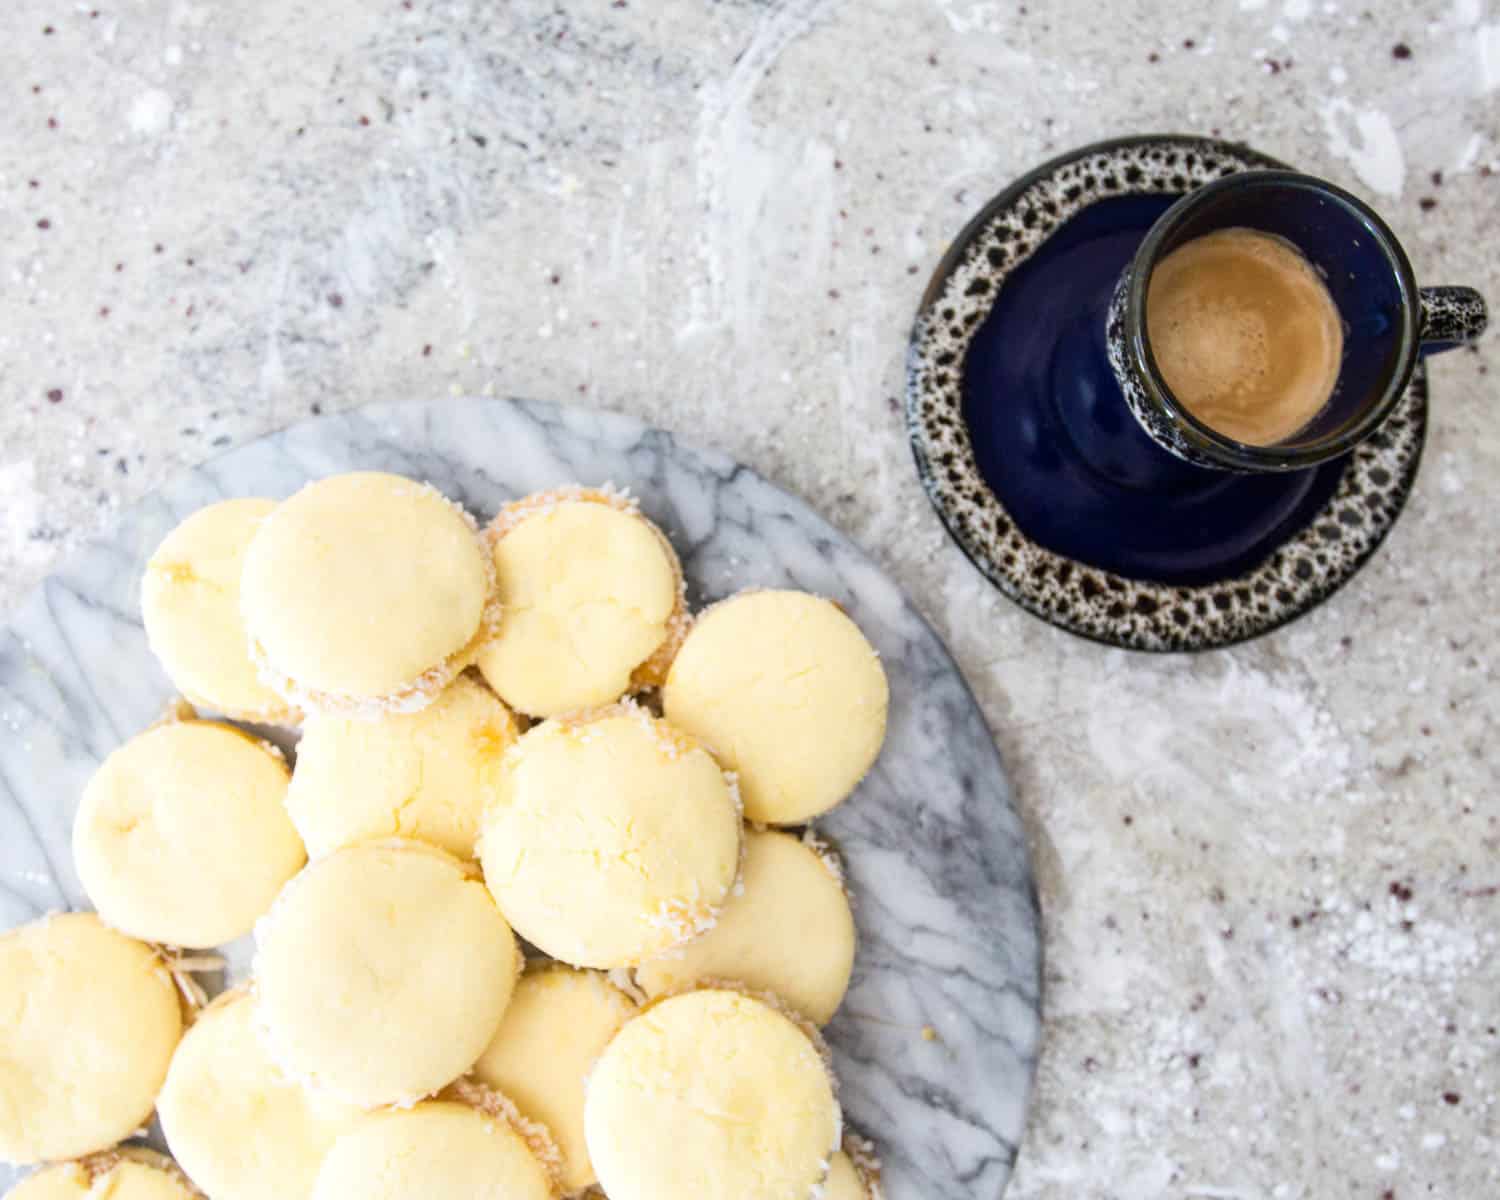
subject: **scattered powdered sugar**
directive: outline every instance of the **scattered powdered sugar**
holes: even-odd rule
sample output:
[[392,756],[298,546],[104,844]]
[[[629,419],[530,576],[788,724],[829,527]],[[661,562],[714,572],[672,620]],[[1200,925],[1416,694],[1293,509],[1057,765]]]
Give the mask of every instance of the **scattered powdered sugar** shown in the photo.
[[1478,63],[1478,88],[1483,95],[1500,87],[1500,23],[1483,25],[1477,32],[1476,41],[1476,51]]
[[31,461],[24,460],[0,465],[0,516],[5,530],[5,550],[8,561],[25,566],[40,566],[53,556],[47,542],[35,536],[43,521],[43,497],[36,485],[35,465]]
[[174,106],[171,96],[163,90],[154,88],[141,93],[132,103],[127,118],[129,127],[134,134],[153,138],[165,132],[170,126]]
[[1406,167],[1402,146],[1393,122],[1385,112],[1372,108],[1358,110],[1345,98],[1332,98],[1323,103],[1321,114],[1331,153],[1350,162],[1362,182],[1375,191],[1398,199],[1404,190]]
[[1424,989],[1451,996],[1457,981],[1483,966],[1494,949],[1495,934],[1430,918],[1424,919],[1419,905],[1410,901],[1414,893],[1408,884],[1395,879],[1382,903],[1357,902],[1342,896],[1310,897],[1310,911],[1337,918],[1318,929],[1318,940],[1330,957],[1370,969],[1388,983],[1398,979],[1423,981],[1424,987],[1403,998],[1387,997],[1387,1002],[1416,1016],[1430,1005],[1432,998]]
[[[1070,1031],[1043,1056],[1031,1163],[1023,1153],[1018,1192],[1029,1200],[1107,1177],[1120,1200],[1173,1196],[1313,1198],[1306,1184],[1340,1170],[1356,1193],[1380,1197],[1386,1176],[1410,1172],[1414,1183],[1453,1177],[1460,1159],[1491,1155],[1499,1082],[1491,1066],[1500,1043],[1489,995],[1498,946],[1492,920],[1500,878],[1463,829],[1483,768],[1467,761],[1426,762],[1410,745],[1453,709],[1405,686],[1414,674],[1437,674],[1428,649],[1395,674],[1361,677],[1343,646],[1358,642],[1325,614],[1279,636],[1275,643],[1186,661],[1104,653],[1073,688],[1077,708],[1025,728],[1035,777],[1022,776],[1048,840],[1038,860],[1048,926],[1048,1005],[1053,1025]],[[1355,695],[1377,685],[1405,697],[1397,727],[1372,729]],[[1223,1146],[1224,1171],[1207,1171],[1182,1148],[1210,1133]],[[1075,1175],[1070,1158],[1091,1164]]]
[[[1324,791],[1335,791],[1350,762],[1350,748],[1328,714],[1302,689],[1287,686],[1228,657],[1217,674],[1177,672],[1106,672],[1086,719],[1087,740],[1100,765],[1138,792],[1183,791],[1203,797],[1201,804],[1212,805],[1254,798],[1268,788],[1288,787],[1320,779]],[[1202,718],[1186,728],[1180,717],[1187,710]]]

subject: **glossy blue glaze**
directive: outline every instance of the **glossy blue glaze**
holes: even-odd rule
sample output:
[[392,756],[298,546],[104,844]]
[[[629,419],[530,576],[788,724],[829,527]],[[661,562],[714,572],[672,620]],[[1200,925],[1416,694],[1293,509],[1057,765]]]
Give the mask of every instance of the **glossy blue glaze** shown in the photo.
[[1277,475],[1239,475],[1196,467],[1171,456],[1144,433],[1123,402],[1105,354],[1105,318],[1114,284],[1153,223],[1177,197],[1154,195],[1103,199],[1072,218],[1006,279],[989,315],[976,331],[963,368],[963,410],[980,472],[1019,528],[1048,550],[1133,578],[1185,586],[1229,579],[1255,566],[1327,504],[1344,470],[1345,459]]

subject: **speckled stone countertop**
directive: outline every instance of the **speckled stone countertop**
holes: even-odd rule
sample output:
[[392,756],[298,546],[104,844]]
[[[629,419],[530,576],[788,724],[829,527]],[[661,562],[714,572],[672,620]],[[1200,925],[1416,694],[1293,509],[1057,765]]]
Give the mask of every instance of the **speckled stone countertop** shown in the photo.
[[0,605],[9,606],[112,512],[188,464],[302,417],[367,402],[458,393],[530,395],[621,409],[722,448],[808,498],[875,553],[940,628],[976,689],[1017,783],[1040,878],[1047,937],[1047,1038],[1030,1128],[1010,1194],[1020,1200],[1084,1197],[1478,1197],[1500,1189],[1500,884],[1497,518],[1500,505],[1500,340],[1433,362],[1433,431],[1413,503],[1372,567],[1316,614],[1253,645],[1187,660],[1114,653],[1049,629],[999,598],[947,540],[917,485],[898,412],[905,336],[920,290],[948,240],[988,195],[1041,158],[1101,136],[1166,129],[1222,133],[1352,187],[1389,217],[1426,283],[1473,283],[1500,300],[1500,14],[1483,0],[1387,5],[1340,0],[1232,0],[1187,17],[1175,5],[897,0],[832,3],[448,3],[431,0],[261,0],[257,4],[17,0],[0,13],[0,217]]

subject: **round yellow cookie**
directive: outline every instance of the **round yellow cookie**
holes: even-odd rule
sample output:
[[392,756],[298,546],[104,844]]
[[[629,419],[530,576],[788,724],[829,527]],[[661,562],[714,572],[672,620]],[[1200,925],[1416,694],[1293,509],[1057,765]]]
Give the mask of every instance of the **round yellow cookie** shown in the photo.
[[509,1096],[525,1116],[542,1124],[551,1132],[561,1152],[561,1184],[566,1194],[578,1193],[597,1180],[585,1146],[583,1116],[585,1079],[605,1046],[636,1009],[632,1000],[600,974],[554,964],[530,970],[519,982],[496,1036],[472,1070],[475,1078]]
[[125,1147],[94,1155],[81,1160],[47,1167],[30,1176],[7,1195],[6,1200],[202,1200],[202,1194],[193,1188],[171,1160],[144,1148]]
[[73,851],[78,874],[92,902],[107,922],[141,940],[195,948],[216,946],[246,934],[305,860],[304,848],[283,806],[290,773],[280,756],[232,727],[188,719],[160,725],[143,732],[109,755],[88,783],[73,826]]
[[811,1200],[841,1137],[841,1116],[826,1063],[811,1039],[788,1017],[764,1003],[732,991],[705,990],[674,997],[647,1008],[618,1033],[596,1065],[587,1085],[585,1124],[588,1148],[603,1188],[612,1200]]
[[496,797],[486,813],[480,847],[486,883],[516,930],[551,957],[579,966],[606,968],[635,965],[683,942],[709,926],[736,880],[740,850],[740,819],[731,785],[714,759],[694,742],[634,706],[616,706],[575,722],[549,721],[528,731],[506,755]]
[[338,1140],[322,1164],[310,1200],[550,1200],[557,1195],[551,1177],[522,1132],[503,1117],[481,1111],[462,1103],[444,1100],[422,1103],[409,1110],[372,1114]]
[[151,948],[110,928],[91,912],[50,916],[0,934],[0,1160],[18,1164],[71,1158],[103,1150],[133,1134],[148,1118],[183,1025],[179,1001],[173,981]]
[[877,654],[855,624],[832,602],[806,593],[768,590],[744,593],[713,606],[700,617],[673,662],[661,695],[666,718],[707,744],[738,777],[747,819],[766,824],[798,824],[824,812],[846,798],[874,763],[884,738],[888,701],[888,684]]
[[292,1077],[319,1091],[363,1108],[411,1103],[435,1092],[469,1069],[494,1036],[522,965],[514,936],[481,882],[448,854],[412,840],[353,845],[310,864],[285,890],[257,930],[256,978],[258,1023],[272,1059]]
[[636,982],[651,997],[712,980],[732,980],[756,991],[769,991],[814,1023],[824,1025],[833,1017],[848,987],[855,954],[855,928],[849,902],[833,866],[802,840],[782,832],[747,831],[742,889],[727,901],[713,928],[685,946],[636,969]]
[[193,703],[238,719],[284,724],[295,719],[295,710],[258,678],[240,611],[240,584],[246,547],[263,520],[277,505],[269,499],[234,499],[211,504],[184,520],[162,541],[148,563],[141,584],[141,611],[149,644],[176,688]]
[[459,672],[489,629],[492,568],[470,517],[428,485],[386,473],[354,473],[329,477],[305,487],[265,517],[246,551],[241,587],[241,610],[261,677],[287,699],[305,709],[371,715],[389,709],[419,709]]
[[515,721],[506,706],[480,683],[461,675],[428,707],[415,713],[384,715],[373,720],[321,715],[306,719],[286,807],[313,858],[359,841],[392,836],[424,840],[464,859],[473,858],[486,798],[493,794],[502,754],[518,737]]
[[338,1136],[352,1126],[359,1110],[313,1095],[285,1078],[268,1057],[255,1028],[254,1001],[246,989],[224,993],[197,1017],[176,1050],[156,1106],[170,1149],[187,1174],[215,1200],[280,1200],[308,1196],[323,1158]]
[[628,500],[602,492],[576,488],[529,497],[504,508],[486,532],[493,550],[498,593],[506,616],[495,638],[481,649],[476,660],[487,681],[506,702],[529,715],[545,717],[609,704],[634,688],[657,685],[686,625],[682,572],[675,553],[661,532]]

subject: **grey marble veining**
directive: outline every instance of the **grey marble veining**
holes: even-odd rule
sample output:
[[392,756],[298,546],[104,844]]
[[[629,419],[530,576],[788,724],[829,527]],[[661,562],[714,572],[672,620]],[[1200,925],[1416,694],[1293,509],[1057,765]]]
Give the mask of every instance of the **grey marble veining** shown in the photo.
[[68,828],[80,791],[102,756],[158,715],[172,691],[147,649],[138,614],[137,589],[143,564],[160,538],[187,513],[221,496],[286,495],[310,478],[352,468],[391,470],[430,481],[483,518],[518,495],[574,481],[628,487],[681,553],[695,607],[749,586],[793,586],[837,598],[876,644],[890,675],[892,703],[887,744],[876,768],[855,797],[819,824],[845,856],[860,937],[853,987],[828,1033],[837,1062],[848,1121],[880,1147],[890,1200],[995,1200],[1009,1178],[1023,1125],[1039,1038],[1040,945],[1031,869],[1007,779],[979,709],[940,641],[878,567],[807,506],[721,454],[695,450],[624,417],[536,403],[461,399],[370,408],[309,422],[209,461],[125,513],[117,528],[68,562],[21,607],[0,648],[0,927],[61,907],[88,907],[71,864]]

